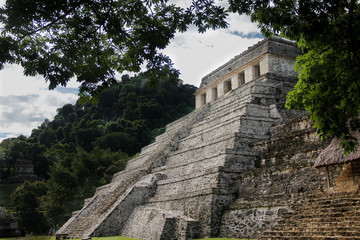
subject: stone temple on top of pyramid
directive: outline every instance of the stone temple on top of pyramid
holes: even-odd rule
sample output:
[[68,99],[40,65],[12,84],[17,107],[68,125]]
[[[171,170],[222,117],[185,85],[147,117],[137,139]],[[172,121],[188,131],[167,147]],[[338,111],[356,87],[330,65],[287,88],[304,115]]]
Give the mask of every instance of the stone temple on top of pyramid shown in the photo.
[[294,211],[293,204],[309,196],[326,191],[326,172],[317,171],[313,166],[318,155],[327,146],[317,137],[307,114],[302,111],[289,110],[285,108],[286,95],[293,87],[298,80],[298,75],[294,70],[295,60],[299,53],[296,43],[278,37],[274,37],[261,41],[204,77],[199,88],[195,94],[196,108],[193,112],[167,125],[164,133],[156,137],[155,142],[143,148],[138,156],[128,162],[125,170],[115,174],[109,184],[99,187],[93,197],[86,199],[82,209],[73,213],[70,219],[62,226],[56,235],[78,238],[121,235],[140,239],[153,240],[190,239],[216,237],[245,238],[257,238],[274,227],[283,217]]

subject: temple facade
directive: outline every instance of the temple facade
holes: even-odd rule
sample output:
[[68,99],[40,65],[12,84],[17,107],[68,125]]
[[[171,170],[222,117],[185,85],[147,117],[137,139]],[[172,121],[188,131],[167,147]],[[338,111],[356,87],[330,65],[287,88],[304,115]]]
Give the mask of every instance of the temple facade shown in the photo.
[[249,82],[260,80],[261,76],[271,73],[290,78],[297,77],[297,73],[294,71],[295,59],[299,53],[295,43],[286,40],[278,37],[267,39],[251,47],[243,53],[235,57],[231,60],[214,71],[204,77],[198,90],[195,94],[196,104],[196,108],[202,107],[205,104],[216,100],[220,97],[227,94],[233,90],[240,87]]

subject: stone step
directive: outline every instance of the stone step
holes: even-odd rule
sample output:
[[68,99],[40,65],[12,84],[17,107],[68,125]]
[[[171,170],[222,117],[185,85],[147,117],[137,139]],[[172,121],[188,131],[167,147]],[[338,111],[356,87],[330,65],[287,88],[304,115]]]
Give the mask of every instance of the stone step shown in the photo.
[[[145,153],[150,153],[155,149],[158,147],[159,141],[154,141],[156,142],[151,143],[148,145],[142,148],[141,149],[140,154],[138,155],[147,154]],[[168,134],[169,136],[169,134],[165,132],[166,133],[161,134],[167,136]]]
[[323,197],[319,197],[315,196],[312,198],[310,198],[305,202],[309,204],[313,203],[317,203],[317,204],[322,202],[325,203],[339,202],[344,201],[360,201],[360,197],[359,194],[349,194],[343,193],[345,194],[328,195]]
[[340,213],[347,214],[349,211],[351,215],[356,214],[360,214],[360,205],[352,205],[348,206],[344,205],[336,206],[329,205],[329,207],[321,206],[323,207],[308,207],[305,209],[293,209],[296,210],[301,210],[302,212],[302,214],[319,213],[321,214],[326,213]]
[[126,166],[125,171],[130,171],[135,170],[143,166],[144,163],[148,160],[151,155],[152,157],[152,153],[148,153],[143,155],[142,155],[135,158],[130,161],[128,161]]
[[202,128],[195,129],[193,128],[188,138],[195,136],[200,137],[204,140],[202,141],[207,141],[212,139],[234,134],[234,133],[242,133],[243,137],[256,138],[263,138],[268,132],[268,128],[273,124],[273,120],[265,119],[260,117],[258,118],[252,117],[253,122],[249,121],[249,117],[236,117],[238,118],[233,118],[223,122],[217,124],[211,127],[209,126],[205,126]]
[[313,203],[307,203],[309,204],[305,206],[303,205],[296,205],[292,208],[296,210],[299,209],[303,210],[312,209],[312,205],[317,204],[315,205],[321,208],[336,207],[337,207],[360,206],[360,198],[358,199],[341,199],[334,201],[320,201],[316,203],[312,204]]
[[[173,155],[182,152],[190,151],[194,149],[195,148],[203,148],[209,145],[215,145],[219,143],[228,143],[225,148],[223,147],[218,147],[224,149],[227,147],[234,147],[235,143],[235,139],[236,135],[234,134],[229,134],[220,136],[216,138],[207,138],[205,139],[206,136],[202,135],[194,134],[187,137],[185,138],[180,140],[178,146],[178,150],[170,155]],[[210,136],[210,131],[209,134]]]
[[198,113],[198,110],[194,110],[194,111],[174,121],[166,125],[166,130],[167,132],[171,131],[175,129],[177,129],[183,125],[183,121],[184,122],[189,119],[193,116]]
[[252,84],[245,86],[244,85],[242,89],[235,89],[232,94],[225,95],[220,97],[215,101],[209,103],[210,106],[212,111],[216,111],[217,110],[225,107],[234,102],[248,101],[249,102],[251,98],[250,93],[251,95],[251,88],[252,88],[254,84],[252,82]]
[[152,170],[153,173],[160,172],[164,174],[169,178],[175,178],[185,176],[191,174],[195,174],[199,172],[200,171],[205,171],[208,169],[212,169],[215,167],[223,166],[226,160],[225,157],[227,155],[223,154],[217,154],[219,155],[212,156],[205,159],[201,159],[190,161],[179,161],[175,162],[175,161],[171,164],[167,164],[161,167]]
[[225,122],[232,121],[233,119],[237,119],[241,115],[245,114],[247,105],[243,104],[241,104],[235,109],[231,109],[231,112],[224,112],[217,114],[216,115],[212,114],[203,119],[203,121],[197,123],[192,127],[191,132],[193,134],[199,133],[203,131],[204,130],[219,127]]
[[285,213],[282,219],[270,230],[263,233],[260,239],[298,239],[302,238],[313,239],[355,239],[360,238],[360,205],[359,196],[354,194],[338,194],[340,195],[321,196],[323,197],[316,196],[310,197],[301,203],[297,203],[292,206],[292,211]]
[[[197,148],[189,151],[183,152],[169,156],[167,160],[166,166],[169,167],[186,164],[193,162],[197,165],[198,163],[201,164],[198,160],[205,160],[215,158],[221,155],[227,155],[228,157],[225,162],[220,162],[219,166],[223,164],[230,167],[229,164],[234,164],[234,168],[236,166],[240,167],[246,165],[250,161],[254,162],[254,157],[258,156],[258,154],[254,152],[247,150],[241,150],[229,148],[221,149],[223,148],[217,148],[217,145],[211,145],[203,148]],[[227,143],[226,143],[223,143],[225,148]]]
[[[147,200],[148,203],[159,203],[157,202],[163,203],[165,204],[164,207],[172,207],[166,204],[166,202],[169,201],[175,201],[179,200],[183,201],[185,199],[193,198],[193,197],[210,195],[214,193],[214,189],[212,188],[201,188],[203,189],[198,189],[195,191],[189,191],[182,193],[176,193],[178,194],[170,193],[169,194],[159,193],[155,194],[155,196]],[[171,208],[169,209],[166,210],[172,210]]]
[[230,97],[226,98],[226,101],[222,101],[220,106],[217,102],[210,103],[211,115],[208,116],[207,119],[211,119],[215,117],[220,116],[224,113],[231,112],[231,108],[236,109],[242,104],[250,103],[251,102],[251,98],[250,96],[246,96],[237,98],[233,96],[228,96]]
[[315,216],[311,218],[305,217],[301,217],[299,218],[295,216],[293,217],[288,217],[282,220],[280,220],[280,223],[284,223],[282,222],[284,221],[288,222],[297,221],[295,220],[304,222],[303,221],[320,222],[324,221],[328,222],[345,221],[352,221],[356,222],[360,221],[360,217],[358,216],[349,216],[345,217],[343,216],[337,217],[322,215],[324,216],[316,216],[315,214]]
[[[219,166],[214,166],[214,167],[206,169],[198,169],[198,171],[196,172],[191,172],[188,174],[184,174],[180,176],[169,178],[164,179],[159,181],[158,186],[170,184],[177,183],[187,181],[192,179],[201,178],[207,175],[212,174],[218,174],[219,172]],[[161,172],[162,174],[164,173],[162,172]]]
[[220,155],[225,154],[226,148],[230,148],[234,146],[234,139],[230,141],[226,141],[214,142],[213,144],[196,147],[184,151],[180,150],[176,151],[177,152],[172,153],[168,156],[166,165],[168,166],[172,166],[182,164],[187,164],[191,162],[195,161],[198,159],[207,159],[215,157]]
[[[138,173],[143,171],[144,172],[147,170],[139,166],[139,168],[131,169],[126,170],[126,169],[115,174],[113,176],[111,183],[109,184],[110,186],[115,185],[113,184],[119,185],[119,182],[121,182],[125,179],[132,176],[133,175],[138,174]],[[99,188],[101,188],[100,186]]]
[[359,229],[354,227],[354,228],[349,227],[345,228],[334,228],[320,227],[316,228],[308,227],[306,228],[299,228],[285,229],[281,229],[281,231],[294,231],[306,233],[311,232],[313,232],[315,236],[316,235],[335,236],[360,236],[360,231]]
[[[190,239],[197,238],[198,234],[197,221],[189,217],[185,216],[182,212],[178,211],[169,211],[153,207],[143,207],[143,206],[135,209],[129,220],[121,233],[122,236],[126,236],[141,239]],[[150,229],[153,231],[146,231]]]
[[303,237],[307,236],[309,237],[313,236],[324,237],[358,237],[360,236],[360,232],[358,231],[347,231],[327,232],[307,231],[286,231],[280,230],[282,231],[273,231],[265,232],[263,237],[270,236],[287,237],[292,236],[296,236]]
[[218,186],[218,181],[217,177],[219,173],[217,169],[213,169],[212,171],[201,172],[197,175],[192,176],[190,175],[185,176],[174,179],[167,179],[159,181],[156,193],[154,197],[164,196],[166,195],[170,196],[181,195],[185,195],[188,193],[192,193],[197,191],[199,192],[204,189],[205,190],[209,189],[210,190]]
[[112,184],[108,186],[102,190],[99,190],[93,199],[87,204],[86,208],[83,208],[72,220],[71,224],[65,225],[63,226],[67,226],[59,230],[59,233],[66,233],[72,236],[76,236],[80,235],[87,236],[86,232],[94,226],[99,220],[100,216],[104,216],[105,212],[110,212],[112,211],[110,207],[114,205],[121,195],[125,193],[128,188],[128,184],[132,184],[139,176],[135,175],[129,175],[132,177],[124,178],[123,181],[128,183],[124,184],[117,183],[117,185]]
[[[211,114],[210,117],[212,118],[204,118],[204,120],[194,125],[191,130],[192,134],[199,133],[206,129],[220,127],[225,122],[232,121],[230,120],[248,117],[258,118],[258,120],[267,119],[267,121],[273,120],[269,116],[270,112],[268,106],[261,106],[254,104],[247,103],[243,103],[234,108],[229,108],[229,112],[222,112],[218,114]],[[250,125],[247,127],[251,127]]]
[[351,221],[347,220],[349,221],[335,221],[331,222],[327,221],[295,221],[283,223],[280,223],[275,226],[274,225],[274,229],[279,229],[283,227],[292,227],[290,228],[297,227],[315,227],[313,228],[323,227],[338,228],[343,227],[356,226],[356,229],[358,228],[357,226],[359,226],[360,228],[360,221]]
[[[164,133],[161,134],[157,136],[156,135],[155,142],[160,142],[169,138],[170,137],[171,137],[183,127],[183,122],[179,122],[179,123],[169,128],[167,127]],[[189,114],[188,114],[186,119],[183,120],[185,121],[191,119],[191,117],[195,116],[191,113]]]
[[331,236],[309,236],[303,235],[305,236],[285,236],[287,237],[281,236],[264,236],[259,238],[259,240],[270,240],[274,239],[281,240],[286,240],[290,239],[299,240],[340,240],[344,239],[355,240],[360,240],[360,237],[354,236],[349,237],[347,236],[340,236],[342,237],[336,236],[337,237]]
[[[223,107],[228,105],[235,101],[244,102],[250,102],[252,97],[256,97],[260,98],[264,97],[273,98],[274,96],[274,91],[276,91],[275,86],[264,82],[253,81],[248,83],[240,88],[234,89],[232,93],[233,94],[230,94],[219,97],[217,101],[214,101],[210,103],[212,110],[216,110],[218,108],[223,108]],[[270,95],[266,94],[266,92],[270,93]]]
[[[150,196],[154,194],[158,180],[162,179],[164,177],[160,174],[151,174],[143,177],[129,188],[128,188],[120,195],[117,194],[112,196],[114,199],[105,199],[110,202],[104,209],[105,211],[101,214],[93,214],[92,219],[88,218],[92,224],[83,230],[83,236],[97,236],[99,233],[106,236],[117,235],[122,228],[124,224],[132,212],[134,208],[144,203],[146,199]],[[101,203],[104,204],[105,200]]]
[[208,105],[210,108],[212,115],[214,112],[215,116],[217,112],[226,111],[228,110],[226,109],[230,109],[229,106],[234,107],[236,107],[236,104],[242,103],[251,102],[251,96],[250,96],[247,94],[242,94],[245,92],[240,92],[240,94],[239,95],[231,94],[221,97],[221,101],[220,98],[216,101],[210,102]]
[[325,224],[321,225],[320,223],[318,224],[312,222],[310,223],[298,223],[300,224],[291,223],[284,225],[278,225],[274,227],[273,227],[272,231],[292,231],[305,232],[309,231],[320,232],[334,232],[351,231],[349,232],[355,231],[360,232],[360,226],[355,225],[359,222],[355,222],[351,225],[349,221],[347,226],[342,226],[329,224]]
[[336,213],[316,213],[306,212],[308,213],[303,213],[299,215],[295,215],[290,213],[286,213],[284,217],[288,219],[288,220],[295,219],[300,219],[304,220],[304,219],[308,220],[315,219],[324,219],[328,218],[330,219],[345,218],[343,219],[354,217],[354,220],[357,220],[360,216],[359,214],[352,215],[352,214]]

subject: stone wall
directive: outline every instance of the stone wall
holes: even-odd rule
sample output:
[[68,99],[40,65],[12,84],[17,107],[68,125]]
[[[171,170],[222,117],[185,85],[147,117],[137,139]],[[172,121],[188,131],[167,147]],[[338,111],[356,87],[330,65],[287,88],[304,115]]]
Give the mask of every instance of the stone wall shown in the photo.
[[[343,192],[356,192],[359,190],[360,182],[360,161],[359,160],[355,161],[351,162],[353,163],[348,163],[336,166],[330,166],[331,174],[329,177],[330,183],[331,188],[330,186],[331,191],[336,193]],[[338,174],[336,176],[336,171],[333,170],[337,170]],[[326,169],[322,169],[323,171]]]
[[269,134],[269,138],[251,144],[253,150],[258,151],[260,155],[255,162],[255,168],[250,171],[237,175],[234,181],[237,188],[237,198],[233,204],[226,211],[223,216],[220,235],[224,237],[243,238],[252,237],[250,238],[258,237],[261,232],[270,228],[272,224],[290,209],[290,205],[294,202],[299,201],[303,198],[311,195],[315,195],[326,190],[326,178],[324,173],[320,173],[313,168],[317,155],[326,147],[327,143],[321,142],[307,117],[302,117],[272,128]]

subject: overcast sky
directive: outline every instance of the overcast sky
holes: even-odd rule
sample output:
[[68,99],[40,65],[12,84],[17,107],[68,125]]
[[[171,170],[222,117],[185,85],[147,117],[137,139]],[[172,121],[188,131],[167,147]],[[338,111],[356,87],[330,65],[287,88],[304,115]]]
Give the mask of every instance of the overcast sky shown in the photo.
[[[78,97],[77,90],[78,84],[74,81],[69,83],[67,88],[57,88],[53,91],[48,90],[48,85],[41,76],[33,77],[25,77],[22,73],[23,69],[17,65],[7,65],[4,69],[0,71],[0,142],[6,138],[15,137],[21,134],[29,137],[32,129],[36,128],[46,119],[52,120],[55,114],[57,109],[68,103],[74,103]],[[199,34],[194,28],[184,33],[177,34],[168,47],[163,52],[170,56],[173,61],[175,66],[181,73],[180,77],[185,83],[192,84],[198,87],[201,81],[201,78],[216,68],[242,52],[262,39],[261,35],[255,24],[251,23],[248,16],[231,15],[229,19],[230,27],[224,30],[209,31],[203,34]],[[0,0],[2,6],[5,0]]]

